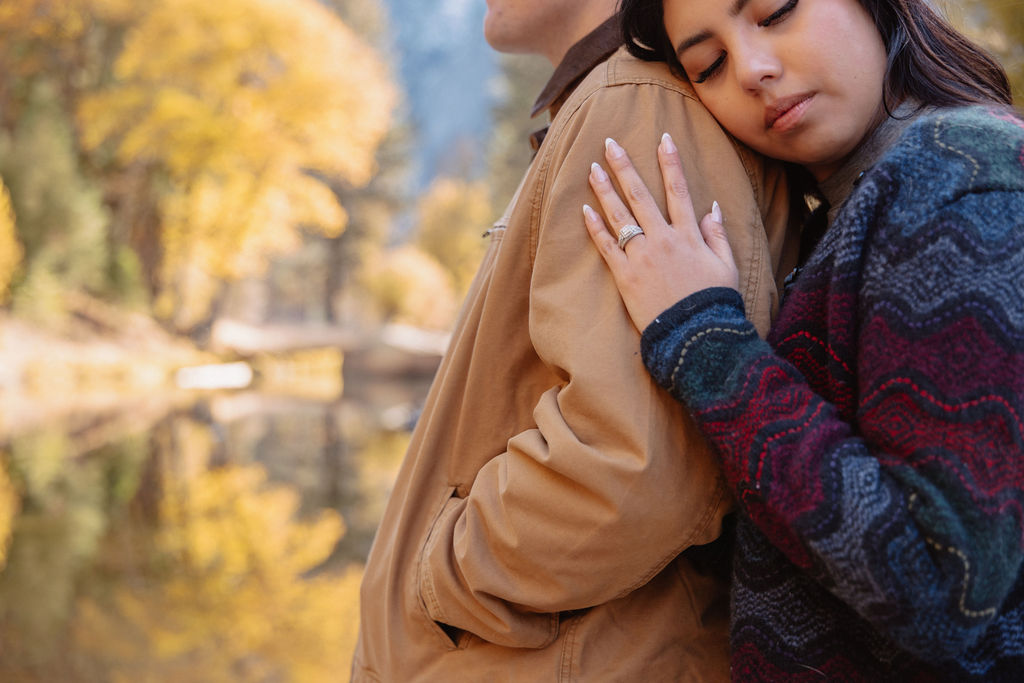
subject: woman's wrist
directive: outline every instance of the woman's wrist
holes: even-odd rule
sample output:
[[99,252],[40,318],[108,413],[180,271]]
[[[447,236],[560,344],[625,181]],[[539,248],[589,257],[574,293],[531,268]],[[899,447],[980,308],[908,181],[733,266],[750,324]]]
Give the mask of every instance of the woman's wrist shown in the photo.
[[[684,298],[655,318],[643,331],[641,337],[642,358],[649,372],[658,384],[681,400],[688,400],[692,391],[683,385],[682,379],[690,374],[717,375],[723,370],[727,372],[732,363],[725,350],[716,351],[724,332],[726,342],[732,342],[738,336],[756,335],[752,325],[746,320],[743,300],[735,289],[724,287],[714,287],[701,290]],[[689,377],[690,389],[705,384],[698,377]],[[699,356],[701,368],[688,368]]]
[[659,341],[673,329],[685,323],[689,318],[706,310],[711,307],[722,305],[737,305],[743,311],[743,303],[740,294],[734,289],[727,287],[710,287],[694,293],[680,300],[657,316],[642,332],[642,344],[649,342],[654,343]]

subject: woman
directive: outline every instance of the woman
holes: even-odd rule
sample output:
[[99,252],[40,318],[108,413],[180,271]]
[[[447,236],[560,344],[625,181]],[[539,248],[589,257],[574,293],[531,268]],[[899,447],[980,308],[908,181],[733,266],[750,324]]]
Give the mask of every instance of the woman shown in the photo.
[[740,508],[733,565],[732,675],[739,680],[1019,680],[1024,655],[1024,363],[1024,123],[1011,112],[1005,76],[997,65],[951,29],[920,0],[663,0],[624,0],[622,21],[633,52],[673,63],[725,129],[761,153],[798,164],[819,182],[830,207],[827,230],[803,229],[809,254],[791,279],[768,341],[760,339],[746,319],[722,222],[728,219],[728,197],[697,224],[673,142],[667,134],[659,147],[670,218],[666,222],[621,148],[608,140],[606,161],[630,201],[623,203],[603,168],[595,163],[589,179],[608,221],[584,206],[586,226],[609,267],[642,338],[643,359],[652,375],[688,408],[715,446]]

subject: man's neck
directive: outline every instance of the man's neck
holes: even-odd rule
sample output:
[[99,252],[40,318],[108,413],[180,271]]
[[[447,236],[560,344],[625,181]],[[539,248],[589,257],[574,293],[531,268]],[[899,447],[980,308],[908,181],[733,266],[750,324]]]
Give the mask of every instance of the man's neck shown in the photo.
[[534,116],[549,108],[557,109],[557,104],[567,96],[568,92],[584,75],[618,48],[622,42],[617,17],[608,17],[568,49],[535,103],[530,116]]
[[[622,43],[620,30],[617,17],[610,17],[575,44],[569,49],[535,102],[531,113],[533,117],[546,110],[553,120],[562,104],[582,78],[601,62],[608,58]],[[547,132],[547,125],[530,135],[531,146],[536,153]]]
[[571,47],[581,40],[614,15],[617,10],[618,0],[593,0],[589,2],[582,2],[574,21],[568,23],[557,32],[557,36],[552,40],[544,54],[554,68],[558,67]]

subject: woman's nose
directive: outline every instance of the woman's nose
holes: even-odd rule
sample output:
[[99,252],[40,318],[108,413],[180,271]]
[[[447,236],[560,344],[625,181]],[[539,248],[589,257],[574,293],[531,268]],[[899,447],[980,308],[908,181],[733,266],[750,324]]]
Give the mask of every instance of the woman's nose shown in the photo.
[[765,40],[752,38],[743,44],[737,55],[734,49],[733,60],[740,86],[748,91],[755,92],[767,87],[782,75],[783,70],[782,63],[773,47]]

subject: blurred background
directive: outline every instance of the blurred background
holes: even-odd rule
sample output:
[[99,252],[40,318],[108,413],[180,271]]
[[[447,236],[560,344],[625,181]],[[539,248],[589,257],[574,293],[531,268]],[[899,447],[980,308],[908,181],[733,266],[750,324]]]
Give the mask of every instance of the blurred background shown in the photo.
[[[0,681],[346,681],[355,635],[362,563],[460,302],[482,254],[482,234],[506,204],[530,158],[528,110],[551,70],[541,58],[496,56],[482,40],[483,0],[0,0]],[[1000,57],[1024,94],[1024,14],[1017,0],[971,0],[948,7],[954,21]]]

